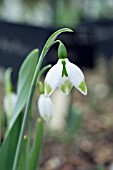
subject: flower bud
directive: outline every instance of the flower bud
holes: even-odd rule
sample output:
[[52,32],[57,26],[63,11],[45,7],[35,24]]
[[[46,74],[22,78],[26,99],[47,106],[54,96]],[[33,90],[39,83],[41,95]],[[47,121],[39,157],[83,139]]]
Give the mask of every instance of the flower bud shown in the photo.
[[63,59],[67,58],[67,51],[63,43],[60,43],[58,49],[58,55],[59,59]]
[[38,107],[40,116],[45,120],[43,121],[50,122],[51,118],[52,120],[53,110],[53,104],[50,98],[49,97],[45,97],[44,94],[41,94],[39,97],[38,103]]

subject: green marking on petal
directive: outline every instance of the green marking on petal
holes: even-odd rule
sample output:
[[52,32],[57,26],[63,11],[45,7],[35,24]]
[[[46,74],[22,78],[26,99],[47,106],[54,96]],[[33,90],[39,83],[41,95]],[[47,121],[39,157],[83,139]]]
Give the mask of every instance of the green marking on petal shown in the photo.
[[47,94],[50,94],[52,90],[52,89],[49,83],[48,84],[46,80],[45,85],[45,89]]
[[82,81],[79,86],[79,87],[85,94],[86,90],[86,85],[85,81]]
[[61,84],[61,89],[65,94],[69,94],[72,88],[72,83],[71,85],[70,81],[66,80],[62,86]]
[[52,117],[51,115],[51,117],[46,114],[43,116],[44,121],[48,123],[51,119]]
[[65,77],[63,76],[68,77],[68,74],[66,68],[66,63],[64,59],[62,62],[63,68],[62,73],[62,77]]

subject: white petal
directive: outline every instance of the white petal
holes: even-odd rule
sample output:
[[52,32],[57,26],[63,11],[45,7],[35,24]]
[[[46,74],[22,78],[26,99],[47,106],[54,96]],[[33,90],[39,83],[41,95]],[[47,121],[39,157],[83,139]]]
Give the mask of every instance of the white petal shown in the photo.
[[56,88],[58,85],[58,83],[62,73],[62,65],[60,61],[61,60],[59,60],[56,65],[53,66],[48,72],[45,79],[45,94],[46,96],[50,96]]
[[82,94],[86,95],[87,93],[87,87],[86,87],[84,75],[80,68],[73,64],[74,63],[68,62],[66,63],[66,67],[69,79],[71,82]]
[[45,97],[42,93],[42,95],[40,95],[38,102],[38,107],[40,115],[46,122],[48,122],[52,119],[53,111],[53,104],[50,98],[49,97]]
[[59,82],[58,86],[65,95],[68,95],[70,92],[73,86],[71,82],[70,82],[68,77],[62,77]]
[[15,93],[11,93],[9,96],[5,96],[4,99],[4,104],[3,102],[4,106],[4,110],[6,114],[7,112],[8,117],[10,117],[14,110],[16,103],[17,99],[17,95]]

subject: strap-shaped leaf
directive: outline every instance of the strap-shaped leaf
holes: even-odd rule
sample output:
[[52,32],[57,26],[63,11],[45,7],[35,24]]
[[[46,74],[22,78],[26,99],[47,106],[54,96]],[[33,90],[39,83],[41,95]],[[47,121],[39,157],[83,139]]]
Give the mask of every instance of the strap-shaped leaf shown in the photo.
[[0,170],[11,170],[12,168],[15,155],[17,145],[20,131],[21,127],[21,113],[18,118],[16,120],[6,139],[3,143],[0,149]]
[[20,69],[19,76],[18,84],[17,93],[18,97],[16,105],[10,122],[8,132],[11,129],[14,123],[22,110],[25,105],[28,98],[28,96],[30,88],[34,73],[36,68],[38,57],[38,52],[40,52],[36,49],[32,51],[25,60]]
[[28,169],[29,170],[36,170],[37,169],[38,161],[39,163],[40,154],[42,146],[43,140],[43,127],[41,119],[38,119],[36,126],[36,130],[35,135],[33,146],[32,145],[31,151],[29,157],[28,166],[29,164]]
[[26,157],[27,159],[26,155],[27,151],[26,153],[27,145],[27,138],[28,137],[24,136],[22,147],[22,148],[19,161],[18,164],[18,170],[26,170],[26,163],[28,163],[28,159],[27,161]]

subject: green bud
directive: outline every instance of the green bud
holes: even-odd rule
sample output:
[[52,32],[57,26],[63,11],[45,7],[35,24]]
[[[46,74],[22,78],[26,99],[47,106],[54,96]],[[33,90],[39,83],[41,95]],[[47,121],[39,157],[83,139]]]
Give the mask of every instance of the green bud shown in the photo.
[[24,136],[24,142],[28,141],[27,140],[27,136],[25,134]]
[[42,82],[39,82],[39,90],[40,94],[44,94],[44,86]]
[[63,59],[67,58],[67,50],[63,43],[60,43],[58,49],[58,55],[59,59]]

